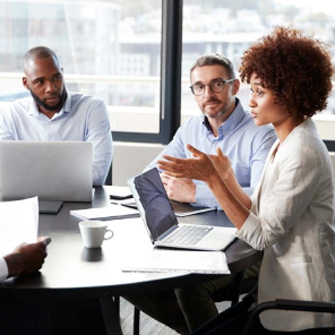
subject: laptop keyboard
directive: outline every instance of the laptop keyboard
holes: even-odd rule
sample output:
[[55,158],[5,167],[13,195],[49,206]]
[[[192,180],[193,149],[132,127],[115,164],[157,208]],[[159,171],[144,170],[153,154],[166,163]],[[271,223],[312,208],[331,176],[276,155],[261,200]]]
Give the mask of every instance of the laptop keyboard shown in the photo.
[[194,245],[200,241],[203,238],[214,228],[210,227],[207,227],[195,226],[189,225],[191,226],[181,226],[166,237],[163,241],[165,243],[171,243],[187,245]]

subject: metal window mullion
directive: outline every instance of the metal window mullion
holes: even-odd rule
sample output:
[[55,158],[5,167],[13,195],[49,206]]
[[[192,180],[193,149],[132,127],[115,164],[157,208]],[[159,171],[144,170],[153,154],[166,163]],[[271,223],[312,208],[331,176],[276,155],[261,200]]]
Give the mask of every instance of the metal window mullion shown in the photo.
[[161,63],[160,110],[160,133],[162,137],[162,144],[166,144],[170,142],[173,136],[180,125],[181,101],[181,72],[182,50],[182,16],[183,0],[162,0],[162,38]]

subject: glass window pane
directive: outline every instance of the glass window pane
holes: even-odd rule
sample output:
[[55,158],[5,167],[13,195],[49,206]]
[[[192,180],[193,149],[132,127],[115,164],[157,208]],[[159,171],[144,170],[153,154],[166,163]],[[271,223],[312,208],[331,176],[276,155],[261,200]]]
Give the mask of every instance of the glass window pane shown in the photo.
[[[194,114],[201,113],[193,98],[189,88],[189,70],[195,60],[202,54],[210,52],[222,53],[232,60],[238,71],[242,54],[252,43],[265,34],[271,31],[274,25],[291,25],[308,33],[314,33],[318,37],[331,45],[331,53],[335,55],[335,3],[324,0],[315,1],[307,0],[268,0],[264,1],[244,0],[237,1],[223,0],[210,0],[206,1],[184,0],[183,15],[183,35],[182,92],[182,120]],[[318,114],[317,118],[324,118],[325,114],[335,119],[335,88],[329,100],[327,109],[322,116]],[[249,88],[243,84],[238,95],[244,107],[248,109]],[[333,60],[335,66],[335,56]]]
[[8,1],[0,0],[0,109],[7,102],[30,94],[21,84],[23,56],[28,49],[40,45],[48,46],[56,52],[64,69],[65,81],[69,90],[102,97],[108,106],[113,131],[140,132],[159,133],[160,50],[161,46],[161,0],[116,1],[40,0]]

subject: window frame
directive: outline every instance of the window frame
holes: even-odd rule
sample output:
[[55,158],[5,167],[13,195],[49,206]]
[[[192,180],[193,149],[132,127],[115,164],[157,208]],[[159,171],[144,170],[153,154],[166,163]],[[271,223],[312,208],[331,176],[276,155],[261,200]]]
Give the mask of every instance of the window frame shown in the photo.
[[[181,116],[181,83],[182,49],[183,17],[183,0],[162,0],[162,33],[161,56],[160,104],[159,119],[159,133],[144,133],[112,131],[114,141],[130,142],[167,144],[172,140],[175,133],[180,126]],[[328,151],[335,151],[335,140],[323,140],[327,147]]]
[[162,33],[161,56],[161,69],[160,92],[159,133],[143,133],[129,132],[113,131],[113,140],[117,141],[130,142],[156,143],[167,144],[171,141],[180,124],[181,114],[181,74],[182,52],[182,18],[183,0],[162,0]]

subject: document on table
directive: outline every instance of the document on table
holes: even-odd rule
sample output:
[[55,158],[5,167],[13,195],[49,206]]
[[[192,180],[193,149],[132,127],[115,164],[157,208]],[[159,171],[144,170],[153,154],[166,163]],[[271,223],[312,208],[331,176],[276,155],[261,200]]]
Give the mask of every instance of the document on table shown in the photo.
[[37,241],[38,227],[38,197],[21,200],[4,202],[0,202],[0,257],[12,252],[15,248],[24,242],[31,243]]
[[119,205],[112,204],[107,207],[97,208],[93,208],[77,210],[70,210],[70,214],[84,220],[112,220],[130,218],[139,217],[138,211],[132,208],[129,208]]
[[199,251],[177,250],[155,249],[153,249],[144,255],[134,253],[131,257],[123,259],[120,264],[122,272],[132,272],[155,273],[167,273],[171,272],[186,273],[217,274],[230,274],[230,271],[228,267],[225,254],[220,251]]

